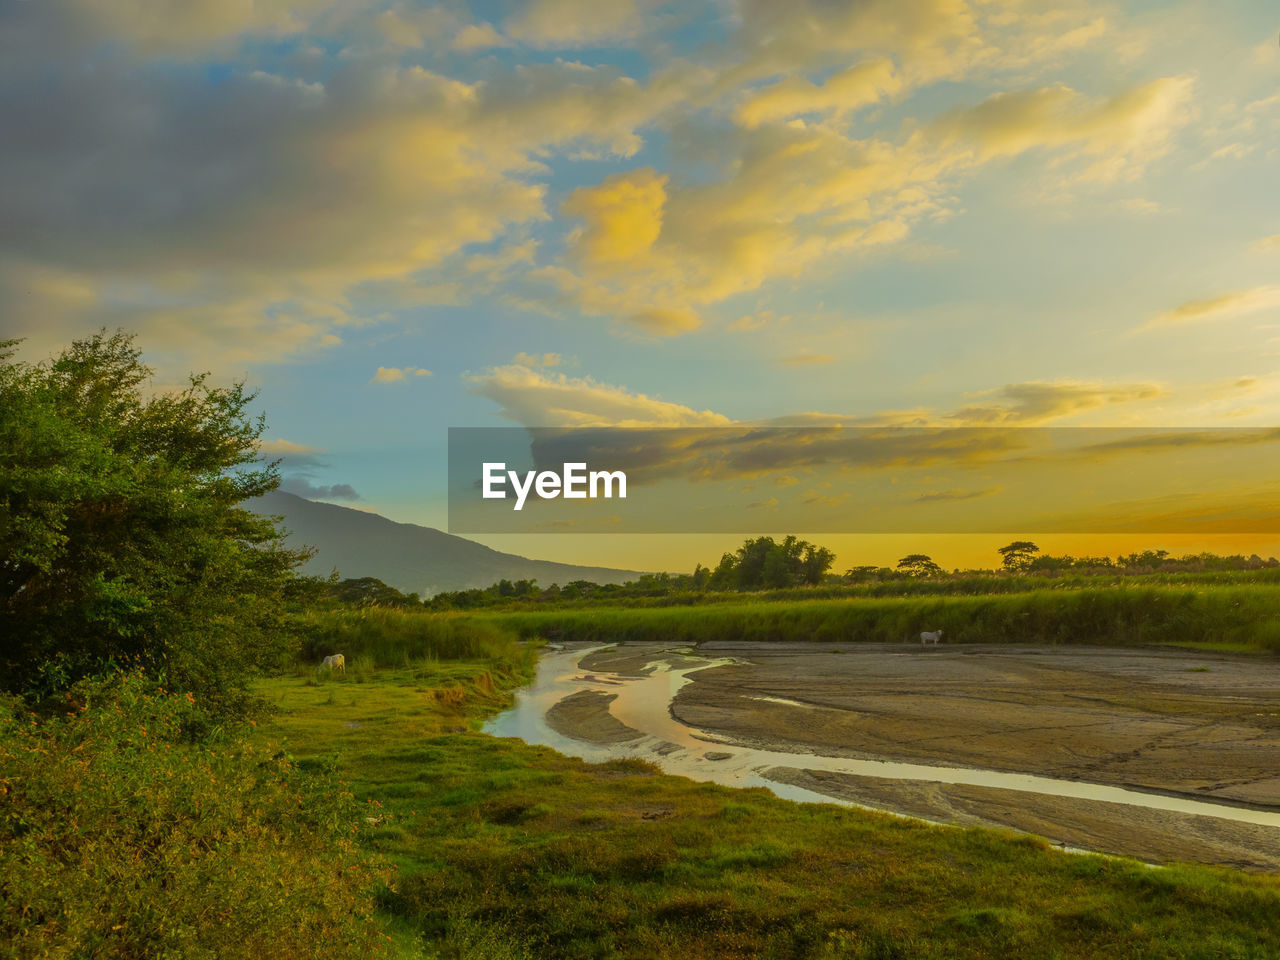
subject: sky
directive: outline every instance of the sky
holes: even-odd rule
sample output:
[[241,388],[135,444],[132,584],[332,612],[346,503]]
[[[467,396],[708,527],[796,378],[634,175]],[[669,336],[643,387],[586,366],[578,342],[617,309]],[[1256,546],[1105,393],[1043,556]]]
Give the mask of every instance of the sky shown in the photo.
[[[0,333],[26,338],[23,355],[36,360],[103,326],[134,331],[161,389],[196,369],[253,384],[269,422],[264,452],[284,458],[285,489],[409,522],[445,526],[447,428],[488,426],[701,427],[796,421],[1024,426],[1267,427],[1280,415],[1280,12],[1257,1],[1108,3],[1019,0],[551,0],[425,3],[250,0],[2,0],[0,21]],[[535,557],[646,569],[687,569],[735,545],[725,534],[598,536],[522,533],[475,538]],[[994,562],[997,537],[823,535],[846,565],[890,562],[899,552],[931,552],[945,567]],[[1273,537],[1158,537],[1160,547],[1280,552]],[[1045,549],[1098,553],[1152,545],[1153,538],[1044,537]]]

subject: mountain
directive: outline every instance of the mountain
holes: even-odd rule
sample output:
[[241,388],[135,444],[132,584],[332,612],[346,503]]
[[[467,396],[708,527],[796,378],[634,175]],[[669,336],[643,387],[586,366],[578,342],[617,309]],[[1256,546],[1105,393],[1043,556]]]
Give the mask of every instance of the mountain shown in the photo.
[[620,583],[640,576],[633,571],[541,561],[499,552],[481,544],[428,527],[396,522],[376,514],[306,499],[280,491],[245,502],[244,507],[260,514],[284,517],[283,528],[289,532],[288,543],[291,547],[306,545],[317,548],[317,554],[303,567],[304,573],[327,576],[336,565],[342,577],[375,577],[402,591],[428,596],[439,592],[488,586],[500,580],[536,579],[541,587],[584,579],[600,583]]

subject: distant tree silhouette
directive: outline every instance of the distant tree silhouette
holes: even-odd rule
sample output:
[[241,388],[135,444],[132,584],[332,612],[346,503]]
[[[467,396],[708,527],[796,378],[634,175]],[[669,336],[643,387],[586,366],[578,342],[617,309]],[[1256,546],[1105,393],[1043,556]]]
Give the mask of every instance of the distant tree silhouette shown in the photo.
[[899,560],[896,568],[910,576],[923,577],[929,577],[938,576],[944,573],[943,569],[928,556],[923,554],[911,554]]
[[1034,554],[1038,553],[1040,549],[1035,543],[1028,541],[1016,541],[998,549],[999,553],[1002,557],[1002,563],[1005,569],[1017,572],[1024,571],[1031,566],[1034,560]]

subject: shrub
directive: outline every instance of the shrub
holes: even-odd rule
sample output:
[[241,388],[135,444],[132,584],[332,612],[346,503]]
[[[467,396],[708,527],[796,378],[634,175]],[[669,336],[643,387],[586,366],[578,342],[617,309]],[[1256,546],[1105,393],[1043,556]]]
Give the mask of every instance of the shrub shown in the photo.
[[200,713],[190,694],[168,693],[137,674],[78,684],[63,716],[37,719],[10,697],[0,703],[0,935],[10,957],[172,957],[186,960],[320,956],[364,958],[376,955],[386,940],[373,916],[372,887],[386,872],[357,850],[355,800],[328,775],[300,772],[285,755],[264,756],[243,739],[187,743],[181,727]]
[[0,613],[10,637],[0,650],[0,689],[41,697],[58,693],[77,680],[116,665],[143,666],[155,676],[162,672],[200,695],[201,708],[224,717],[244,712],[248,677],[290,645],[280,612],[296,566],[307,554],[286,549],[273,522],[236,506],[277,486],[276,469],[257,460],[263,422],[248,415],[253,396],[240,385],[217,389],[197,375],[184,390],[147,396],[143,388],[150,376],[129,336],[100,334],[78,342],[51,362],[32,366],[12,360],[14,341],[0,342]]

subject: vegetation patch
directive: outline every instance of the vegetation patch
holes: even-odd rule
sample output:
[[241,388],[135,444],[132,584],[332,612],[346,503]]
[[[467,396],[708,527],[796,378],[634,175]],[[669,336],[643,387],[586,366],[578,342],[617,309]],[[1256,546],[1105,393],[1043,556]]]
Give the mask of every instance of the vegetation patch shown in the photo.
[[523,637],[586,642],[654,641],[672,644],[739,641],[862,642],[900,643],[918,641],[920,631],[943,629],[946,642],[1014,644],[1078,644],[1124,646],[1174,644],[1267,652],[1280,651],[1280,591],[1270,586],[1155,587],[1135,584],[1084,590],[1042,590],[979,596],[934,595],[774,601],[763,600],[678,607],[606,607],[497,611],[473,614],[477,620],[508,628]]
[[11,698],[0,702],[0,953],[14,958],[171,957],[216,960],[314,956],[362,958],[383,954],[389,943],[374,912],[373,890],[391,881],[390,872],[360,839],[360,809],[352,794],[321,768],[302,769],[278,749],[235,737],[192,743],[183,726],[199,714],[190,696],[167,692],[136,675],[75,687],[62,717],[36,719]]
[[[498,740],[473,731],[484,709],[442,713],[418,694],[403,672],[386,671],[363,685],[337,683],[353,695],[332,705],[296,677],[266,681],[260,689],[286,709],[260,737],[288,737],[294,753],[333,757],[357,797],[401,829],[367,834],[361,842],[398,865],[398,881],[382,900],[400,948],[429,956],[465,958],[859,958],[1118,957],[1123,958],[1264,957],[1280,954],[1280,934],[1271,919],[1280,907],[1280,878],[1189,865],[1155,870],[1134,861],[1061,853],[1035,838],[975,829],[941,828],[833,805],[792,803],[760,789],[731,789],[665,775],[638,759],[590,764],[514,740]],[[397,702],[378,734],[346,726],[352,717],[375,717]],[[469,732],[431,734],[460,720]]]

